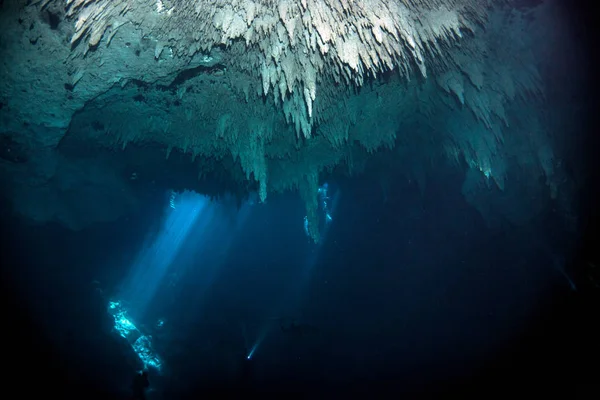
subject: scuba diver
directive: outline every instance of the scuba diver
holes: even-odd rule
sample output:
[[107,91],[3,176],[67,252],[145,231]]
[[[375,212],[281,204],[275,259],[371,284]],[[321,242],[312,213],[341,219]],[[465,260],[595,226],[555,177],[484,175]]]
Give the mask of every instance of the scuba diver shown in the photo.
[[148,377],[148,372],[145,368],[143,371],[136,372],[132,382],[133,400],[146,400],[146,391],[150,385]]
[[238,386],[245,391],[249,390],[252,387],[254,379],[254,359],[252,356],[252,348],[248,345],[250,344],[248,340],[247,331],[245,323],[241,322],[242,334],[243,339],[244,343],[244,350],[241,361],[240,373],[238,382]]
[[247,389],[251,387],[253,383],[254,379],[254,358],[250,356],[248,352],[245,352],[242,362],[240,378],[240,383],[243,388]]

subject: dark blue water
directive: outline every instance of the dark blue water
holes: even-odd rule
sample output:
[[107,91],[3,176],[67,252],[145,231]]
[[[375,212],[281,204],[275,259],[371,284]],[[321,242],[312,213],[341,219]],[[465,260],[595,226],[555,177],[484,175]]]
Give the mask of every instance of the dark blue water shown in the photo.
[[[30,225],[12,215],[6,204],[0,204],[3,386],[6,398],[37,397],[131,399],[135,374],[147,366],[149,377],[148,399],[171,399],[227,397],[326,398],[427,398],[511,396],[594,398],[600,390],[596,366],[600,355],[598,311],[598,271],[598,156],[597,123],[579,118],[561,122],[584,136],[588,170],[578,185],[574,209],[580,220],[575,232],[566,225],[556,201],[536,208],[536,217],[515,225],[501,219],[492,228],[460,192],[464,176],[459,170],[430,177],[423,192],[415,183],[398,177],[385,192],[373,176],[330,179],[331,195],[337,198],[331,221],[318,245],[306,237],[303,224],[304,206],[298,194],[270,194],[266,205],[247,201],[239,207],[231,199],[211,200],[200,195],[178,193],[176,209],[170,208],[168,188],[147,192],[135,212],[115,222],[96,224],[76,233],[55,224]],[[596,94],[585,74],[563,72],[570,56],[548,63],[548,104],[556,110],[571,107],[597,118]],[[111,302],[118,302],[139,334],[149,339],[160,368],[147,364],[132,345],[134,338],[120,336]],[[589,21],[596,14],[583,12],[574,19],[573,36],[596,44]],[[571,149],[581,144],[568,138],[557,139],[572,160],[584,156]],[[584,84],[588,90],[578,96],[563,96],[565,86]],[[518,216],[524,203],[506,197],[502,204]],[[588,64],[580,69],[595,71],[591,49]],[[525,9],[539,1],[516,1]]]
[[[32,380],[44,379],[47,389],[85,397],[103,393],[110,398],[128,398],[132,375],[144,366],[127,341],[114,331],[115,321],[107,309],[109,301],[127,299],[130,315],[141,331],[152,337],[153,346],[162,363],[161,370],[149,369],[151,388],[147,398],[180,398],[218,392],[306,394],[315,397],[362,392],[429,396],[456,388],[475,391],[539,385],[543,381],[575,390],[574,378],[585,380],[578,368],[581,348],[582,329],[580,291],[571,287],[571,272],[565,259],[572,256],[574,236],[565,232],[560,220],[547,213],[525,226],[489,229],[479,214],[465,203],[452,176],[431,184],[422,195],[416,185],[401,181],[384,199],[378,184],[359,179],[330,185],[340,194],[330,227],[318,246],[309,240],[302,229],[303,205],[297,196],[271,196],[266,204],[246,205],[238,210],[232,202],[208,202],[150,293],[148,276],[169,249],[156,250],[141,268],[137,260],[160,235],[169,209],[165,196],[157,196],[129,218],[75,233],[56,226],[27,226],[14,221],[4,228],[9,245],[3,256],[10,297],[3,320],[15,370],[26,370]],[[143,305],[130,293],[147,293]]]

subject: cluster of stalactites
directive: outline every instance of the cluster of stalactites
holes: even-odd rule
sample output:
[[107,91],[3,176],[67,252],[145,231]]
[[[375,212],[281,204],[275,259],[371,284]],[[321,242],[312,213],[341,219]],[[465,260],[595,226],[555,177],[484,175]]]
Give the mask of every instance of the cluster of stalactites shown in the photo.
[[[432,124],[435,116],[447,109],[466,118],[444,119],[438,130],[446,134],[445,151],[451,159],[463,158],[471,168],[478,171],[488,180],[493,179],[501,190],[505,187],[505,169],[502,131],[510,126],[506,106],[516,98],[541,96],[541,81],[532,61],[520,51],[521,29],[505,28],[506,19],[486,13],[493,0],[299,0],[226,0],[67,0],[69,15],[76,21],[72,43],[81,42],[80,50],[100,45],[104,37],[108,43],[119,27],[132,21],[156,41],[155,59],[167,46],[175,57],[188,57],[207,52],[217,46],[227,46],[229,55],[226,61],[229,76],[249,74],[253,82],[243,105],[250,109],[265,102],[248,99],[249,93],[258,98],[269,96],[280,106],[287,123],[294,127],[298,136],[308,138],[313,131],[324,137],[339,151],[349,137],[359,142],[369,153],[396,146],[398,133],[410,132],[413,137],[422,133],[410,128],[419,115]],[[225,141],[234,158],[239,160],[248,177],[258,181],[262,201],[277,182],[269,176],[266,147],[274,133],[272,127],[257,122],[244,134],[232,134],[233,129],[217,129],[216,136],[232,139]],[[347,96],[351,89],[362,86],[367,78],[394,69],[405,80],[421,75],[427,84],[390,85],[378,89],[377,101],[362,102],[357,96]],[[307,204],[308,228],[313,239],[318,237],[315,201],[319,171],[318,167],[297,184]],[[475,37],[461,39],[463,30],[475,31]],[[475,25],[485,21],[489,29],[477,31]],[[390,103],[397,97],[388,113],[382,102]],[[473,113],[475,122],[467,118],[466,109]],[[451,46],[460,39],[461,46]]]
[[294,125],[299,136],[309,137],[315,122],[315,103],[319,84],[324,81],[336,84],[361,86],[367,78],[396,68],[407,79],[416,74],[427,78],[428,66],[445,65],[446,48],[461,37],[461,30],[472,30],[475,24],[485,19],[487,6],[494,0],[414,0],[233,0],[227,1],[205,0],[67,0],[68,14],[76,21],[72,44],[84,39],[88,46],[97,46],[106,33],[108,42],[120,26],[129,22],[144,22],[161,49],[169,42],[178,56],[189,56],[222,45],[229,46],[236,41],[244,41],[247,49],[246,56],[231,60],[232,67],[249,70],[262,85],[262,95],[273,95],[281,102],[287,119]]

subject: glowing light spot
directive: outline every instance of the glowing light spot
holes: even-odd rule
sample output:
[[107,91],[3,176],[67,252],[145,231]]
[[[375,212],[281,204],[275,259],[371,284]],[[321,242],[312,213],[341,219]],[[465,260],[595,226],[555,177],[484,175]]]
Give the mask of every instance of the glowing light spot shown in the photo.
[[253,356],[257,348],[259,343],[256,343],[252,348],[247,356],[247,359],[250,360]]
[[152,367],[160,371],[162,364],[159,358],[154,352],[152,348],[151,337],[143,334],[136,326],[127,314],[127,312],[119,301],[114,302],[109,302],[108,308],[109,312],[113,317],[115,322],[114,327],[115,331],[128,342],[145,367]]

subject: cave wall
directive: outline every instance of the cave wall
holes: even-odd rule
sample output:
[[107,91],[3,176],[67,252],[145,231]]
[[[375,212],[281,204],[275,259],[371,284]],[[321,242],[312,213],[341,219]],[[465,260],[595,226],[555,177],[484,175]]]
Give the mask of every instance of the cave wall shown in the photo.
[[[232,182],[241,192],[257,190],[263,202],[269,192],[300,191],[311,217],[311,235],[317,240],[316,192],[319,182],[334,173],[358,174],[371,162],[383,178],[406,176],[423,186],[436,175],[436,168],[456,168],[466,171],[462,192],[490,223],[499,218],[522,224],[563,193],[566,179],[552,128],[544,77],[544,50],[538,52],[539,42],[555,16],[556,2],[546,2],[533,9],[509,2],[443,1],[394,2],[280,1],[272,8],[265,2],[155,1],[57,0],[31,3],[21,0],[2,5],[0,44],[4,78],[0,83],[0,129],[5,145],[1,162],[3,191],[17,212],[38,222],[56,220],[75,229],[96,221],[116,218],[135,208],[143,190],[131,175],[133,170],[151,181],[136,158],[136,148],[165,156],[165,171],[181,174],[178,163],[186,158],[197,180],[213,179]],[[100,146],[112,155],[105,157],[83,150]],[[209,188],[190,178],[183,186]],[[502,194],[495,202],[488,199],[497,192]],[[179,161],[169,163],[175,153]]]

